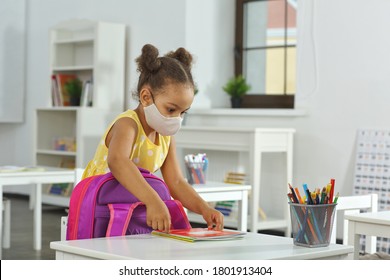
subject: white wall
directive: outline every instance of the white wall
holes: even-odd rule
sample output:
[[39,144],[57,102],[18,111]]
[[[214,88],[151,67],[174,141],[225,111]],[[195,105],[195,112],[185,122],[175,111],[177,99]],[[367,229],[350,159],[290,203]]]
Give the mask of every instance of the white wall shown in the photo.
[[[354,147],[356,130],[360,128],[390,128],[388,121],[390,114],[388,103],[390,102],[390,80],[388,76],[390,68],[390,58],[387,53],[390,46],[390,38],[386,34],[387,26],[390,22],[387,12],[390,8],[390,2],[385,0],[363,1],[339,1],[335,0],[323,1],[301,1],[305,4],[304,22],[304,29],[311,27],[308,23],[312,22],[312,39],[308,36],[304,38],[308,48],[308,53],[314,53],[311,57],[305,57],[306,53],[299,52],[299,59],[305,58],[299,66],[298,71],[299,75],[300,101],[308,106],[310,112],[308,117],[294,120],[298,132],[297,137],[295,168],[297,183],[302,181],[309,180],[313,183],[319,183],[316,178],[335,177],[338,182],[338,186],[342,194],[346,195],[352,192],[354,156],[355,151]],[[318,76],[316,86],[313,91],[305,85],[306,78],[316,69]]]
[[34,112],[36,108],[48,106],[50,96],[49,59],[48,53],[49,49],[48,33],[49,28],[64,20],[75,18],[82,18],[123,23],[127,25],[128,42],[127,47],[127,105],[132,108],[135,104],[131,97],[131,91],[136,87],[137,77],[136,68],[134,60],[140,53],[141,47],[146,43],[151,43],[157,46],[163,54],[180,46],[186,46],[194,55],[196,63],[194,67],[194,76],[198,83],[200,90],[193,107],[228,106],[228,98],[223,94],[221,87],[225,80],[232,75],[233,69],[234,21],[234,0],[185,0],[170,0],[166,1],[158,0],[129,1],[123,0],[101,0],[97,1],[89,0],[28,0],[27,5],[27,32],[26,115],[25,122],[20,124],[0,124],[0,165],[10,164],[23,165],[31,165],[34,161],[33,149],[34,121]]
[[[136,86],[137,78],[134,59],[140,54],[141,47],[146,43],[152,43],[160,49],[161,53],[165,53],[180,46],[185,46],[185,2],[180,0],[161,1],[157,0],[130,1],[124,0],[101,0],[97,1],[89,0],[28,0],[27,5],[27,54],[26,105],[25,122],[21,124],[6,124],[0,123],[0,165],[10,164],[25,165],[31,165],[34,161],[33,149],[34,121],[34,113],[36,108],[48,106],[50,100],[49,49],[49,28],[64,20],[79,18],[123,23],[127,25],[127,78],[126,87],[128,92]],[[127,103],[131,102],[129,97]]]
[[234,49],[235,11],[235,0],[186,0],[186,45],[195,57],[195,64],[193,70],[193,75],[198,87],[199,91],[191,108],[226,107],[230,106],[228,97],[221,89],[227,79],[231,77],[234,73],[234,66],[233,53]]
[[[34,143],[34,117],[36,108],[45,107],[49,104],[50,97],[49,48],[49,28],[64,20],[75,18],[85,18],[95,20],[123,23],[127,25],[127,75],[126,88],[130,97],[130,90],[135,88],[137,80],[135,60],[144,44],[151,43],[157,46],[163,54],[185,44],[185,2],[180,0],[171,0],[167,1],[157,0],[130,1],[124,0],[101,0],[97,1],[89,0],[27,0],[27,55],[26,88],[25,122],[20,124],[8,124],[0,123],[0,165],[32,165],[34,161],[33,147]],[[131,98],[129,97],[127,102],[130,107]],[[20,189],[14,186],[13,189]]]
[[0,45],[0,123],[18,123],[23,122],[25,111],[24,103],[25,57],[25,36],[26,31],[25,0],[20,0],[16,1],[12,0],[1,0],[0,9],[0,41],[5,42]]
[[320,187],[331,178],[336,178],[336,187],[342,195],[351,195],[352,191],[356,130],[360,128],[372,128],[389,129],[390,112],[389,108],[390,100],[390,57],[388,53],[390,46],[390,37],[386,36],[386,31],[390,21],[386,11],[390,11],[390,1],[382,0],[366,1],[362,0],[348,1],[340,1],[336,0],[320,1],[301,0],[298,15],[299,32],[298,43],[298,87],[296,106],[305,108],[309,111],[305,116],[287,117],[207,116],[190,115],[187,124],[221,125],[259,127],[292,127],[296,129],[294,153],[294,185],[301,186],[303,182],[315,187]]

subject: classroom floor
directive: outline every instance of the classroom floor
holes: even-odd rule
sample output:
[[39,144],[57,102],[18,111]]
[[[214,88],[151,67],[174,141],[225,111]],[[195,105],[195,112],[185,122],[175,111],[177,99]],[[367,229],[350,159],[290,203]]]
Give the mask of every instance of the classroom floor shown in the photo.
[[55,260],[55,254],[54,250],[50,249],[49,245],[51,241],[56,241],[60,240],[60,223],[61,217],[66,215],[65,208],[47,205],[42,205],[42,251],[37,251],[33,249],[33,211],[29,209],[29,202],[27,196],[17,195],[11,195],[5,194],[4,196],[11,199],[11,247],[8,249],[2,249],[2,260]]

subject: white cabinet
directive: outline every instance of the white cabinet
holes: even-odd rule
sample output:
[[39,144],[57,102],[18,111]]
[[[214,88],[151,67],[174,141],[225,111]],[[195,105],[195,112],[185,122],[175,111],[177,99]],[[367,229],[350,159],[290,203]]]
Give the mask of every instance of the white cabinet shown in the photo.
[[[291,225],[287,200],[288,184],[292,182],[293,146],[293,136],[296,129],[288,128],[248,128],[226,127],[184,126],[181,129],[176,136],[176,143],[178,148],[189,150],[193,153],[200,152],[216,151],[221,153],[232,152],[246,153],[248,161],[245,166],[249,167],[245,171],[250,177],[249,183],[252,187],[250,198],[249,215],[249,227],[254,233],[259,230],[278,229],[285,229],[285,236],[290,236],[291,229]],[[282,183],[274,187],[262,185],[263,158],[265,153],[281,153],[285,154],[284,161],[284,166],[279,166],[275,176],[283,178]],[[279,208],[266,211],[267,217],[264,221],[259,214],[259,207],[263,206],[259,201],[272,201],[271,206]],[[209,157],[209,169],[217,161]],[[269,196],[269,188],[273,188],[277,195]]]
[[[52,82],[52,76],[65,75],[74,75],[84,83],[88,80],[92,82],[93,93],[90,106],[53,106],[52,94],[48,93],[48,108],[37,108],[36,113],[36,140],[34,152],[36,165],[76,168],[84,168],[92,158],[98,143],[106,128],[114,116],[118,114],[124,110],[125,89],[125,25],[121,24],[77,19],[62,22],[50,29],[50,75],[47,80],[48,84]],[[51,194],[47,195],[51,185],[43,186],[44,191],[43,202],[58,205],[68,205],[69,197]]]

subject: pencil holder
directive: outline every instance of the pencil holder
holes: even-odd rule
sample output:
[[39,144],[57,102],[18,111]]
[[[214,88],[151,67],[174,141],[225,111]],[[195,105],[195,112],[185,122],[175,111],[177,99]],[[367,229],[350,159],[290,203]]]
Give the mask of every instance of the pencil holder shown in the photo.
[[293,203],[289,202],[290,206],[290,212],[292,227],[292,231],[294,243],[296,245],[308,247],[323,247],[328,246],[330,241],[332,230],[336,206],[338,204],[326,204],[310,205]]
[[206,183],[207,165],[207,164],[202,162],[198,163],[194,162],[186,162],[186,171],[187,179],[189,184],[204,184]]

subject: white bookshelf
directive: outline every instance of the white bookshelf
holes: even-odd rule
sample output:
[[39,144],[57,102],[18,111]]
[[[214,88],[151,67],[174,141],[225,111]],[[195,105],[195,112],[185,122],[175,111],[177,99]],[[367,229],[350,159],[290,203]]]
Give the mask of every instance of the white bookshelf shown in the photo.
[[116,23],[101,22],[86,20],[70,20],[58,24],[50,29],[50,70],[52,74],[74,74],[83,82],[88,80],[93,82],[93,95],[92,106],[104,109],[121,111],[124,109],[125,87],[125,33],[126,29],[125,25]]
[[[106,128],[115,115],[124,110],[125,88],[125,46],[126,26],[122,24],[95,21],[80,19],[75,19],[62,22],[52,27],[49,32],[50,54],[50,75],[46,81],[51,84],[51,75],[62,74],[72,74],[77,76],[82,82],[91,81],[93,86],[92,105],[87,107],[71,106],[53,106],[51,93],[47,94],[48,98],[47,107],[36,109],[35,146],[34,152],[36,165],[53,166],[57,167],[63,165],[70,168],[84,168],[94,155],[98,143]],[[47,194],[51,185],[43,186],[43,203],[63,206],[67,206],[69,202],[69,197],[59,195]],[[73,148],[67,147],[63,150],[59,150],[55,143],[55,139],[73,139],[75,144]]]

